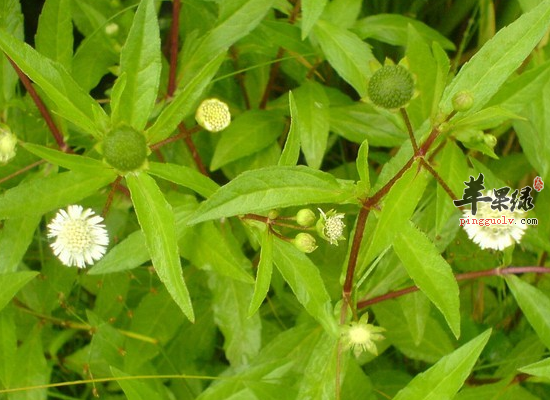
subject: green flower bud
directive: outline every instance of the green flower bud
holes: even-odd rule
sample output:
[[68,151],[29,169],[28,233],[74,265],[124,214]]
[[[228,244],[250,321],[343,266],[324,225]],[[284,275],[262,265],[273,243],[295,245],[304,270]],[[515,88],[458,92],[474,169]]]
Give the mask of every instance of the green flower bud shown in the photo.
[[407,69],[400,65],[386,65],[376,71],[369,80],[367,89],[370,100],[377,106],[389,109],[396,109],[404,106],[412,99],[414,92],[414,81],[412,76]]
[[269,211],[267,216],[270,220],[274,220],[278,217],[280,213],[279,210],[275,209]]
[[296,215],[296,222],[301,226],[305,227],[309,227],[314,225],[317,219],[317,218],[314,212],[310,209],[300,209]]
[[474,99],[472,93],[469,91],[465,90],[457,92],[453,97],[452,100],[453,109],[458,112],[463,112],[469,110],[473,105]]
[[145,137],[142,133],[128,126],[123,126],[115,129],[106,134],[102,145],[104,158],[107,163],[122,173],[130,172],[141,168],[146,164],[148,149]]
[[314,251],[317,247],[315,238],[311,235],[307,233],[302,232],[297,234],[295,238],[292,242],[296,248],[302,252],[306,253],[310,253]]
[[209,132],[218,132],[223,130],[228,127],[231,121],[231,115],[227,104],[217,99],[213,98],[204,100],[199,106],[196,112],[195,118],[198,124]]
[[494,135],[490,134],[485,134],[483,138],[484,143],[491,148],[494,148],[497,143],[497,139]]
[[0,123],[0,163],[6,163],[16,155],[17,137],[13,134],[8,126]]

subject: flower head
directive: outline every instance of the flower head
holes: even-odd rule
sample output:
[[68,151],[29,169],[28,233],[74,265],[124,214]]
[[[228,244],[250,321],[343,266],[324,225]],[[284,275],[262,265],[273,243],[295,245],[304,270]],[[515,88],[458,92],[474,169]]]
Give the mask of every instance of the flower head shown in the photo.
[[333,210],[328,211],[326,214],[320,209],[317,209],[320,211],[321,217],[317,222],[316,228],[318,233],[323,239],[328,240],[330,244],[337,245],[339,240],[345,240],[343,233],[345,226],[343,219],[345,214],[341,213],[337,213]]
[[91,209],[84,209],[79,205],[69,205],[66,210],[60,209],[48,226],[48,238],[55,238],[55,241],[50,245],[54,253],[65,266],[76,266],[80,268],[85,268],[86,264],[93,265],[95,260],[101,259],[106,250],[109,240],[105,226],[100,223],[104,220],[101,216],[97,216]]
[[195,118],[198,124],[209,132],[218,132],[223,130],[228,127],[231,121],[231,115],[227,104],[215,98],[211,98],[203,101],[199,106],[196,112]]
[[[518,210],[510,211],[510,209],[492,210],[490,202],[482,202],[477,204],[477,211],[475,216],[468,210],[463,211],[464,217],[472,220],[475,219],[477,223],[465,224],[464,228],[469,238],[477,244],[483,249],[503,250],[515,243],[519,243],[528,225],[520,223],[520,219],[523,212]],[[487,191],[485,195],[490,195],[492,191]]]
[[378,351],[375,342],[383,340],[384,336],[380,333],[385,331],[385,329],[368,323],[368,313],[365,313],[357,322],[353,322],[348,325],[342,327],[342,337],[344,344],[348,349],[352,349],[357,358],[363,351],[368,351],[374,355],[378,355]]
[[0,123],[0,163],[6,163],[16,155],[17,138],[6,125]]
[[368,83],[368,97],[376,106],[388,109],[397,109],[406,106],[413,97],[415,93],[414,85],[414,78],[407,68],[401,65],[385,65],[374,72]]

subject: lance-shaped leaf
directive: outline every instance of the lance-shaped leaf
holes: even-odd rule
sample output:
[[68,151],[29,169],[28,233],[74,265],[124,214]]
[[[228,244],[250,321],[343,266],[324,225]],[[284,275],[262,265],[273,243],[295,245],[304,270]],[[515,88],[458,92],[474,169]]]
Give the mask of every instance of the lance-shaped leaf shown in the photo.
[[291,118],[289,131],[287,137],[285,144],[278,163],[279,166],[295,166],[298,161],[300,153],[300,138],[297,126],[296,125],[296,120],[298,112],[295,99],[291,91],[289,91],[289,98],[290,118]]
[[532,10],[524,14],[508,26],[498,31],[496,35],[482,47],[470,61],[463,66],[459,73],[445,90],[440,106],[444,112],[450,112],[452,108],[451,102],[453,95],[462,90],[470,91],[474,99],[473,107],[463,114],[471,114],[481,109],[507,79],[521,64],[541,39],[546,32],[550,23],[550,0],[545,0]]
[[116,179],[116,174],[109,169],[101,170],[96,170],[86,173],[71,171],[53,175],[47,177],[24,182],[0,195],[0,219],[15,218],[30,215],[41,215],[49,211],[75,203],[95,193],[101,188]]
[[332,308],[329,296],[318,269],[308,257],[297,249],[290,243],[280,240],[274,241],[273,260],[279,271],[294,293],[299,302],[303,305],[307,312],[315,318],[324,328],[330,335],[336,335],[338,330],[336,322],[332,312]]
[[471,371],[481,352],[485,346],[491,334],[491,330],[487,330],[450,354],[444,357],[433,366],[426,371],[418,375],[403,389],[394,397],[394,400],[431,400],[452,399],[461,387]]
[[540,290],[515,276],[510,275],[505,278],[511,291],[523,313],[535,331],[542,342],[550,349],[550,298]]
[[128,174],[126,180],[128,184],[138,220],[144,234],[147,246],[155,269],[159,277],[176,303],[190,320],[194,322],[194,315],[189,293],[184,281],[181,264],[178,252],[174,214],[171,207],[166,200],[153,178],[144,173]]
[[535,376],[550,379],[550,357],[543,360],[526,366],[519,369],[519,371]]
[[400,233],[396,235],[393,247],[408,273],[419,288],[442,313],[454,334],[458,338],[460,334],[459,289],[449,264],[442,258],[434,244],[411,222],[400,226]]
[[315,169],[319,169],[321,165],[327,145],[329,132],[329,100],[322,85],[312,81],[308,81],[294,92],[294,96],[296,103],[295,111],[297,113],[294,123],[300,137],[301,147],[308,165]]
[[339,181],[330,174],[302,166],[295,167],[269,167],[245,172],[221,188],[202,204],[188,222],[192,224],[213,219],[263,211],[271,209],[315,203],[338,203],[349,201],[354,195],[354,184],[347,181]]
[[263,234],[262,238],[260,258],[257,268],[257,271],[254,291],[248,312],[249,316],[253,315],[261,305],[269,290],[271,279],[273,264],[273,236],[267,228]]
[[95,169],[104,170],[111,169],[105,164],[98,160],[80,155],[64,153],[64,152],[39,145],[31,143],[20,142],[21,146],[30,152],[47,161],[52,164],[60,166],[64,168],[84,173],[91,173]]
[[[23,16],[21,12],[20,0],[4,0],[0,9],[0,26],[20,40],[23,40],[24,35],[23,28]],[[3,110],[4,108],[4,104],[12,98],[15,94],[18,78],[16,73],[11,66],[7,58],[2,54],[0,54],[0,105]]]
[[[113,88],[113,92],[120,92],[113,99],[112,107],[113,111],[113,124],[115,125],[119,122],[125,122],[139,130],[143,129],[155,104],[159,84],[161,68],[160,39],[154,0],[141,0],[137,10],[125,44],[121,51],[120,66],[120,72],[126,76],[124,83],[116,82]],[[123,85],[119,90],[118,85]]]
[[212,56],[199,72],[177,93],[168,106],[164,109],[155,122],[146,132],[147,137],[149,142],[154,143],[158,142],[168,137],[176,128],[183,119],[193,112],[197,102],[201,96],[206,87],[210,82],[220,66],[225,56],[225,53],[218,53]]
[[16,294],[19,290],[39,273],[35,271],[22,271],[20,272],[15,272],[3,274],[0,274],[0,286],[2,289],[0,292],[0,312]]
[[47,0],[44,4],[40,15],[39,22],[35,39],[36,48],[40,53],[54,61],[58,62],[70,71],[71,67],[73,51],[73,29],[71,17],[71,0]]
[[347,30],[320,19],[315,26],[314,32],[325,55],[328,61],[331,65],[345,81],[352,85],[359,95],[364,98],[367,94],[367,79],[370,74],[369,64],[374,58],[368,45],[353,33]]
[[206,198],[210,197],[219,187],[214,181],[202,174],[196,170],[189,167],[175,164],[150,162],[148,172],[151,174],[190,189],[196,192]]
[[302,35],[301,36],[303,41],[307,37],[310,31],[323,12],[324,9],[327,3],[327,0],[302,0],[302,23],[301,27],[302,31]]
[[0,47],[17,65],[25,74],[39,86],[56,105],[56,112],[86,132],[96,137],[100,137],[108,125],[108,118],[105,112],[94,99],[81,89],[67,71],[59,64],[42,55],[25,43],[20,41],[2,29],[0,29]]

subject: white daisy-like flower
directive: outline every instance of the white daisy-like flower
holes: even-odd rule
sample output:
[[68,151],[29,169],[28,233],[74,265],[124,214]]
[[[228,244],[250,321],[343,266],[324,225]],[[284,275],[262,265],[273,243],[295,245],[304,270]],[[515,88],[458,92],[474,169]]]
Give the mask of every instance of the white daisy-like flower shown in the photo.
[[95,261],[101,259],[105,253],[109,240],[105,225],[100,223],[104,220],[90,209],[84,209],[79,205],[69,205],[66,210],[61,209],[48,225],[48,238],[56,238],[50,245],[54,253],[64,265],[71,267],[76,266],[80,268],[85,268],[86,264],[93,265]]
[[229,108],[227,104],[215,98],[207,99],[202,102],[197,109],[195,117],[198,124],[209,132],[218,132],[223,130],[229,126],[231,122],[231,116]]
[[337,245],[339,240],[345,240],[343,233],[345,226],[343,220],[346,214],[342,213],[336,213],[334,209],[329,211],[325,214],[321,209],[318,209],[321,215],[321,219],[318,220],[316,227],[319,234],[323,239],[327,240],[330,244]]
[[[486,249],[503,250],[515,243],[519,243],[526,230],[527,225],[520,222],[524,212],[519,210],[510,211],[511,205],[508,203],[508,209],[494,210],[491,207],[491,202],[479,202],[477,205],[477,211],[475,216],[468,210],[463,211],[464,217],[469,223],[464,224],[464,228],[469,238],[475,243],[479,245],[481,249]],[[488,191],[484,195],[491,195],[492,191]]]
[[0,163],[5,164],[16,155],[17,138],[6,125],[0,123]]
[[349,349],[353,350],[355,356],[358,357],[362,352],[367,351],[374,355],[378,355],[378,351],[375,342],[380,341],[385,339],[381,332],[385,331],[383,327],[378,327],[372,324],[368,324],[368,313],[365,313],[357,322],[353,322],[348,325],[342,327],[342,337],[344,345]]

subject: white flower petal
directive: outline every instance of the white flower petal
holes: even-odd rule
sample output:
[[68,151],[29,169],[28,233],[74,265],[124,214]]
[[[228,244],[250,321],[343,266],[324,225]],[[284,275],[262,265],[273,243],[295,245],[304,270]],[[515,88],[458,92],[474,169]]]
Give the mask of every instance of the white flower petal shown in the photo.
[[85,268],[87,264],[92,265],[104,255],[109,241],[108,234],[104,225],[100,223],[104,219],[100,216],[96,216],[92,209],[83,209],[83,207],[78,205],[69,205],[66,210],[59,210],[48,226],[47,238],[55,238],[54,242],[50,244],[54,254],[58,257],[63,264],[67,266],[76,266],[80,268]]

